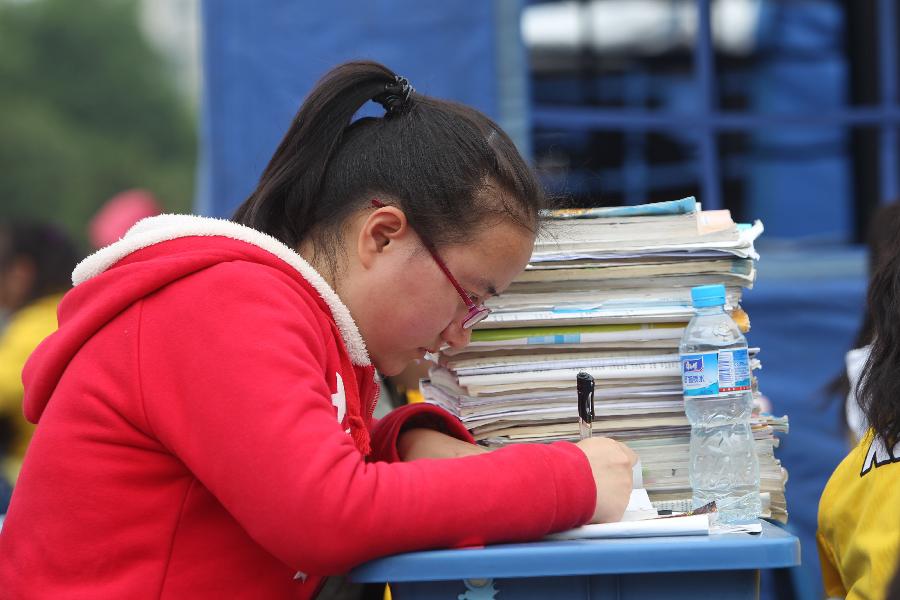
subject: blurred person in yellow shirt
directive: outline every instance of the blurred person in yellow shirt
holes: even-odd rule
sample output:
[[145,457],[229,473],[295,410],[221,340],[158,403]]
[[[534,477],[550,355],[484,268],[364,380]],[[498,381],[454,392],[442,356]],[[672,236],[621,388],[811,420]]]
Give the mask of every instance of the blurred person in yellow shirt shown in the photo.
[[23,390],[21,375],[25,361],[42,340],[57,328],[57,305],[62,296],[71,286],[71,273],[80,256],[73,241],[63,232],[51,225],[28,222],[0,223],[0,329],[0,420],[2,424],[2,457],[0,475],[14,485],[34,428],[24,417],[22,408]]
[[900,519],[896,510],[900,502],[900,231],[895,229],[890,237],[890,250],[883,261],[878,264],[869,285],[868,310],[871,317],[871,344],[856,386],[856,400],[867,430],[859,443],[836,469],[825,488],[819,504],[817,542],[827,596],[859,600],[880,599],[885,598],[900,555]]

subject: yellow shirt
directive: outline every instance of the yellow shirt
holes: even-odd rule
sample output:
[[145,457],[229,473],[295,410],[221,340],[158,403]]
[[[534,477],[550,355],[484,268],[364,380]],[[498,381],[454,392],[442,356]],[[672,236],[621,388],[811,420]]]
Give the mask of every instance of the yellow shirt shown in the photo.
[[835,470],[826,486],[819,504],[817,542],[826,592],[831,597],[854,599],[881,600],[897,566],[900,555],[900,518],[896,509],[900,504],[900,442],[890,449],[870,431]]
[[7,326],[0,335],[0,414],[12,416],[15,437],[10,455],[5,457],[2,464],[3,475],[13,484],[18,475],[25,452],[35,427],[24,418],[22,403],[24,393],[21,375],[25,363],[30,355],[43,339],[57,329],[57,307],[62,295],[51,295],[39,299],[14,313]]

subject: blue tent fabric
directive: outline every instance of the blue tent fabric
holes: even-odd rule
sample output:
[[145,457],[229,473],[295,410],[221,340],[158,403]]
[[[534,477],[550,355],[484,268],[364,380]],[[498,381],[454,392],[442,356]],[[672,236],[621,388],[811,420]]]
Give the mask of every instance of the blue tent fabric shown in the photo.
[[251,191],[306,94],[323,74],[341,62],[356,59],[375,59],[407,78],[419,92],[468,103],[502,122],[494,2],[468,2],[455,0],[433,3],[399,0],[363,3],[344,0],[328,3],[220,0],[202,3],[204,79],[201,133],[201,164],[198,185],[197,209],[202,214],[227,217]]

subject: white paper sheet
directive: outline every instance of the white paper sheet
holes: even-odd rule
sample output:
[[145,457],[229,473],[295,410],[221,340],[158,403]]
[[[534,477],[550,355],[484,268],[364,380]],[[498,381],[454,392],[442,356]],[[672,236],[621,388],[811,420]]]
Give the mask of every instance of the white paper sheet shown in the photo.
[[647,537],[666,536],[708,535],[710,531],[708,514],[684,516],[588,525],[549,535],[544,539],[555,540],[564,540]]

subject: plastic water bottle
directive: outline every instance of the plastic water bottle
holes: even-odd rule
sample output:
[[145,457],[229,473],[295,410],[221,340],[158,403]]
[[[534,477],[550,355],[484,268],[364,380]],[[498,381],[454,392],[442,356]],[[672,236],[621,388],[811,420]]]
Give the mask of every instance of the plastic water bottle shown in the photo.
[[736,324],[724,310],[725,290],[724,285],[707,285],[692,288],[691,296],[696,313],[685,330],[679,347],[685,409],[691,428],[689,477],[693,492],[692,505],[697,508],[715,500],[718,508],[718,521],[727,524],[746,523],[758,518],[761,512],[759,470],[750,423],[752,404],[751,373],[747,342]]

